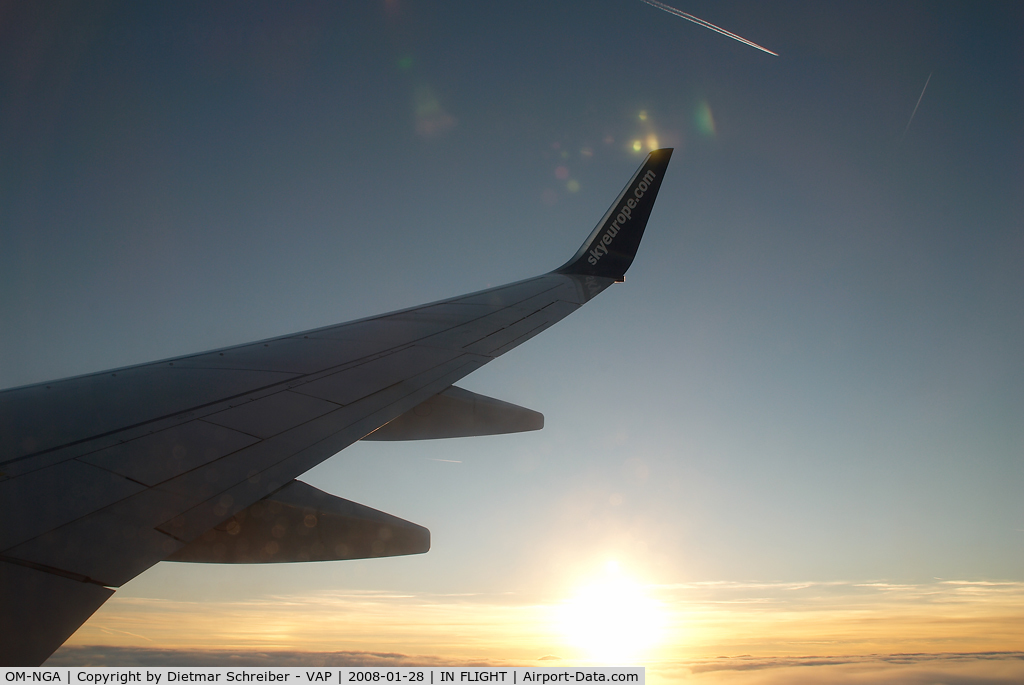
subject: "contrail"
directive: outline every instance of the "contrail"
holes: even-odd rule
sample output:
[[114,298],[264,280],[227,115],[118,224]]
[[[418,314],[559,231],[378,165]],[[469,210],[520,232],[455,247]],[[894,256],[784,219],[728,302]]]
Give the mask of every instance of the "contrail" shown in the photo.
[[906,127],[904,132],[901,137],[901,141],[904,138],[912,122],[918,108],[923,98],[924,94],[933,72],[930,72],[927,78],[918,100]]
[[762,51],[775,56],[779,56],[778,54],[744,38],[710,23],[706,21],[656,0],[642,0],[642,2],[692,22],[745,44]]

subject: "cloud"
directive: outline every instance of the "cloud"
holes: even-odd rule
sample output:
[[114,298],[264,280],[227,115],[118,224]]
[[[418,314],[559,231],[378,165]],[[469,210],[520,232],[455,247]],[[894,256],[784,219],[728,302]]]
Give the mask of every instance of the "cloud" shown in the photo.
[[[1024,651],[972,653],[936,653],[779,657],[745,656],[659,662],[647,665],[647,675],[652,681],[696,683],[704,685],[866,685],[882,682],[893,685],[1007,685],[1024,682]],[[463,660],[426,655],[411,655],[398,652],[198,649],[92,646],[62,646],[44,666],[83,667],[179,667],[410,667],[472,666],[490,668],[517,666],[539,666],[555,661],[561,666],[565,665],[560,658],[548,655],[532,662],[485,659]]]
[[872,685],[883,682],[889,685],[1006,685],[1024,682],[1024,652],[1012,652],[863,655],[796,657],[759,657],[749,656],[680,662],[647,667],[647,676],[653,680],[718,685]]
[[1002,652],[964,653],[929,653],[905,654],[783,657],[755,657],[751,656],[725,657],[709,660],[690,662],[688,669],[694,673],[728,670],[741,671],[816,666],[857,665],[873,664],[878,665],[911,665],[936,662],[948,663],[953,662],[980,662],[1013,660],[1024,661],[1024,652],[1016,651]]
[[[97,667],[131,666],[152,667],[186,666],[197,667],[303,667],[307,666],[362,667],[438,667],[452,665],[452,660],[439,657],[388,652],[356,651],[332,651],[328,652],[289,650],[176,649],[95,645],[75,646],[64,645],[45,662],[45,666],[78,667],[92,666]],[[488,667],[507,665],[493,660],[476,660],[460,662],[456,665]]]

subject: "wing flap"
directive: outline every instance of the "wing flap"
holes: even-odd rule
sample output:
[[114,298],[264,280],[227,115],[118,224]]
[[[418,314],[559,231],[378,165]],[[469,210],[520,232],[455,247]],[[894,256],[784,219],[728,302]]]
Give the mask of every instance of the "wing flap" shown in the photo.
[[113,594],[113,590],[91,583],[71,579],[40,570],[0,561],[0,620],[0,664],[7,666],[38,666],[69,637]]
[[85,577],[95,584],[113,587],[120,586],[177,550],[184,544],[150,526],[140,525],[140,521],[101,510],[38,537],[9,551],[7,557]]

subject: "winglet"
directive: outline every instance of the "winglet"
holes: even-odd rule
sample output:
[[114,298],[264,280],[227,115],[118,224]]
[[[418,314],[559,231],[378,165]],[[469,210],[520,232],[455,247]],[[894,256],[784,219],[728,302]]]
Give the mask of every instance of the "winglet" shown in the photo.
[[666,169],[673,151],[670,147],[652,151],[591,234],[571,260],[553,273],[608,277],[620,282],[634,259],[660,187]]

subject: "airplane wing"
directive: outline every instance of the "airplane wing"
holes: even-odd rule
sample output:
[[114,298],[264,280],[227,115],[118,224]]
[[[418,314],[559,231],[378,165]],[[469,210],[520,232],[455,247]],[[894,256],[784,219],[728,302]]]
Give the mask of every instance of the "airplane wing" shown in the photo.
[[393,313],[228,348],[2,391],[0,404],[0,665],[40,665],[121,585],[162,560],[237,563],[347,559],[421,553],[429,549],[429,531],[410,522],[325,493],[294,479],[359,439],[404,440],[502,433],[541,428],[544,418],[536,412],[454,387],[459,379],[553,325],[624,276],[635,255],[673,150],[664,148],[650,154],[577,253],[564,266],[542,276]]

